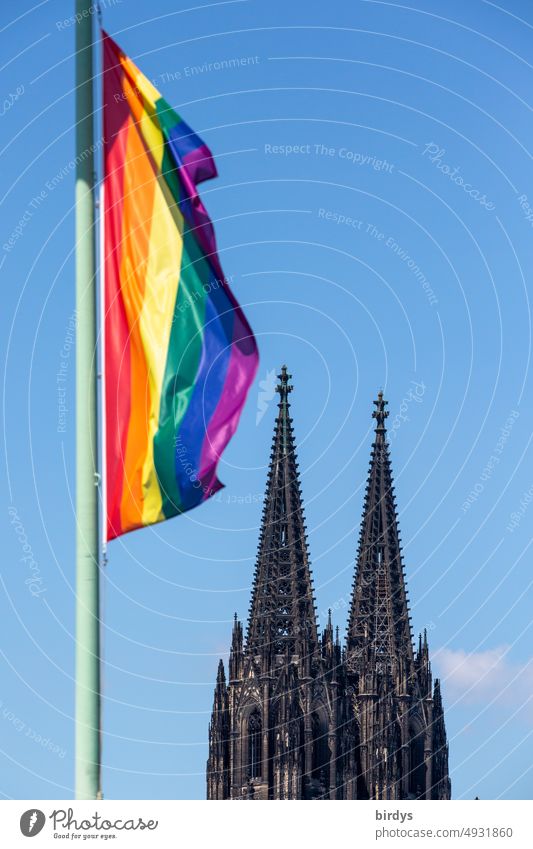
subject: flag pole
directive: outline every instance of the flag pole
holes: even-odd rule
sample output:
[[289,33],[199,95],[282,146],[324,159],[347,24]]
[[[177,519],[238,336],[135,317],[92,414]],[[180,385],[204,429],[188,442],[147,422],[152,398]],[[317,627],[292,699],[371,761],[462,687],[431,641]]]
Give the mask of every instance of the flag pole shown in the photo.
[[76,296],[78,327],[76,347],[76,512],[77,529],[76,552],[76,696],[75,719],[76,739],[75,790],[77,799],[101,799],[100,680],[99,560],[98,505],[99,492],[97,419],[96,282],[94,187],[95,180],[94,157],[93,50],[93,3],[89,0],[76,0]]

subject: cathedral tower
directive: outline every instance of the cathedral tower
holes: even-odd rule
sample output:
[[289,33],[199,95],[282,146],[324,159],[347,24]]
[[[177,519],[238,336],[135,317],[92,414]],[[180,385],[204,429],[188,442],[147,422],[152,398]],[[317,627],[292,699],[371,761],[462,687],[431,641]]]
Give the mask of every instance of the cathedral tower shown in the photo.
[[418,652],[414,652],[411,626],[385,422],[387,417],[386,403],[380,391],[373,416],[376,424],[362,520],[346,647],[346,698],[351,717],[344,745],[346,798],[395,799],[450,799],[450,783],[448,775],[448,750],[438,680],[433,690],[426,631],[419,639]]
[[338,694],[341,657],[340,640],[334,638],[330,620],[321,640],[318,634],[303,509],[289,400],[292,388],[287,370],[283,365],[277,387],[279,402],[269,468],[246,639],[240,622],[235,618],[229,664],[229,678],[226,685],[222,661],[219,668],[209,735],[210,743],[207,770],[207,795],[209,799],[243,798],[262,799],[288,799],[335,798],[342,776],[338,776],[339,708],[343,706]]
[[207,765],[207,798],[216,799],[449,799],[448,750],[439,681],[433,685],[426,631],[419,639],[418,652],[414,651],[385,423],[388,414],[382,392],[375,403],[376,427],[366,491],[345,652],[334,634],[330,616],[321,638],[318,633],[289,398],[292,388],[286,367],[282,368],[277,389],[280,397],[272,446],[246,639],[241,624],[235,615],[227,682],[223,662],[219,664],[209,736],[209,755]]

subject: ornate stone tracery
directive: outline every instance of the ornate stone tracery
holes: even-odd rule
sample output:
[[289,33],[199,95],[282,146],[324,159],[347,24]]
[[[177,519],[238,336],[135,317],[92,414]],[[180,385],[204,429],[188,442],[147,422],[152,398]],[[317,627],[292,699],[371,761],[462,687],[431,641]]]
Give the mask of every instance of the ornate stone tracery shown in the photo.
[[366,491],[345,651],[334,633],[330,615],[321,639],[318,634],[297,460],[289,407],[290,377],[284,365],[279,376],[279,402],[269,468],[246,640],[241,624],[235,616],[229,664],[229,681],[220,660],[209,732],[209,756],[207,766],[207,795],[209,799],[448,799],[452,793],[448,773],[448,750],[439,681],[433,687],[426,632],[419,640],[418,651],[414,651],[385,423],[388,415],[381,391],[374,403],[375,434]]

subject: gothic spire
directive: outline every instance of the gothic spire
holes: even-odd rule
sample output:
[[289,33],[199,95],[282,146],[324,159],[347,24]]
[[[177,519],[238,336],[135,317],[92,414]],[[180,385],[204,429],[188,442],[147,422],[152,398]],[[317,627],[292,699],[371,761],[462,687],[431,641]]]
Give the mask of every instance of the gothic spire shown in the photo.
[[279,400],[268,474],[248,627],[246,650],[252,654],[272,657],[276,655],[297,655],[304,664],[308,664],[318,647],[318,638],[303,509],[289,400],[289,395],[293,389],[286,366],[282,366],[277,389]]
[[355,672],[370,663],[377,672],[401,672],[412,677],[414,666],[412,635],[401,553],[400,540],[385,422],[388,415],[386,402],[380,390],[372,415],[376,424],[364,505],[349,623],[347,647],[349,665]]
[[451,798],[451,783],[449,778],[448,755],[448,747],[439,678],[434,683],[433,702],[433,747],[432,770],[432,783],[431,798],[437,800]]
[[222,663],[219,667],[209,734],[209,757],[207,765],[207,794],[209,799],[449,799],[448,749],[439,681],[433,686],[426,630],[421,635],[415,657],[411,632],[385,424],[388,415],[381,391],[375,403],[375,428],[345,652],[341,647],[338,628],[334,631],[330,610],[319,644],[290,407],[291,379],[284,365],[279,376],[279,401],[269,468],[246,641],[240,621],[235,614],[227,684]]
[[244,658],[243,653],[243,631],[241,622],[238,620],[237,613],[235,613],[229,662],[229,682],[242,679]]
[[229,757],[229,718],[228,711],[229,703],[223,661],[219,660],[211,720],[209,727],[209,754],[207,764],[207,798],[226,799],[229,791],[229,782],[227,765]]
[[224,689],[225,687],[225,676],[224,665],[222,660],[220,658],[217,673],[217,690],[221,688]]
[[214,710],[221,712],[225,709],[226,705],[227,691],[224,664],[221,658],[218,665],[216,684],[214,694]]

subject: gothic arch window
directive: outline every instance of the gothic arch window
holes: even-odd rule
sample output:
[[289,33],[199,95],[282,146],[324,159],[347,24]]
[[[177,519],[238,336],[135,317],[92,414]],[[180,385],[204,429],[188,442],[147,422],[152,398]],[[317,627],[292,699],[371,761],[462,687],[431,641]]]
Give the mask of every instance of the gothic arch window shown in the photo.
[[401,729],[399,723],[395,723],[394,732],[394,742],[395,780],[396,798],[403,798],[402,778],[403,774],[402,746]]
[[262,724],[260,712],[255,708],[251,714],[248,721],[248,762],[249,774],[252,779],[261,777],[262,737]]
[[410,757],[409,770],[409,796],[412,798],[420,798],[425,796],[425,776],[426,770],[424,756],[424,730],[418,722],[410,726],[410,734],[409,753]]
[[317,787],[322,784],[322,793],[326,791],[329,785],[329,749],[326,723],[318,712],[314,712],[311,717],[312,737],[312,777],[317,784]]

